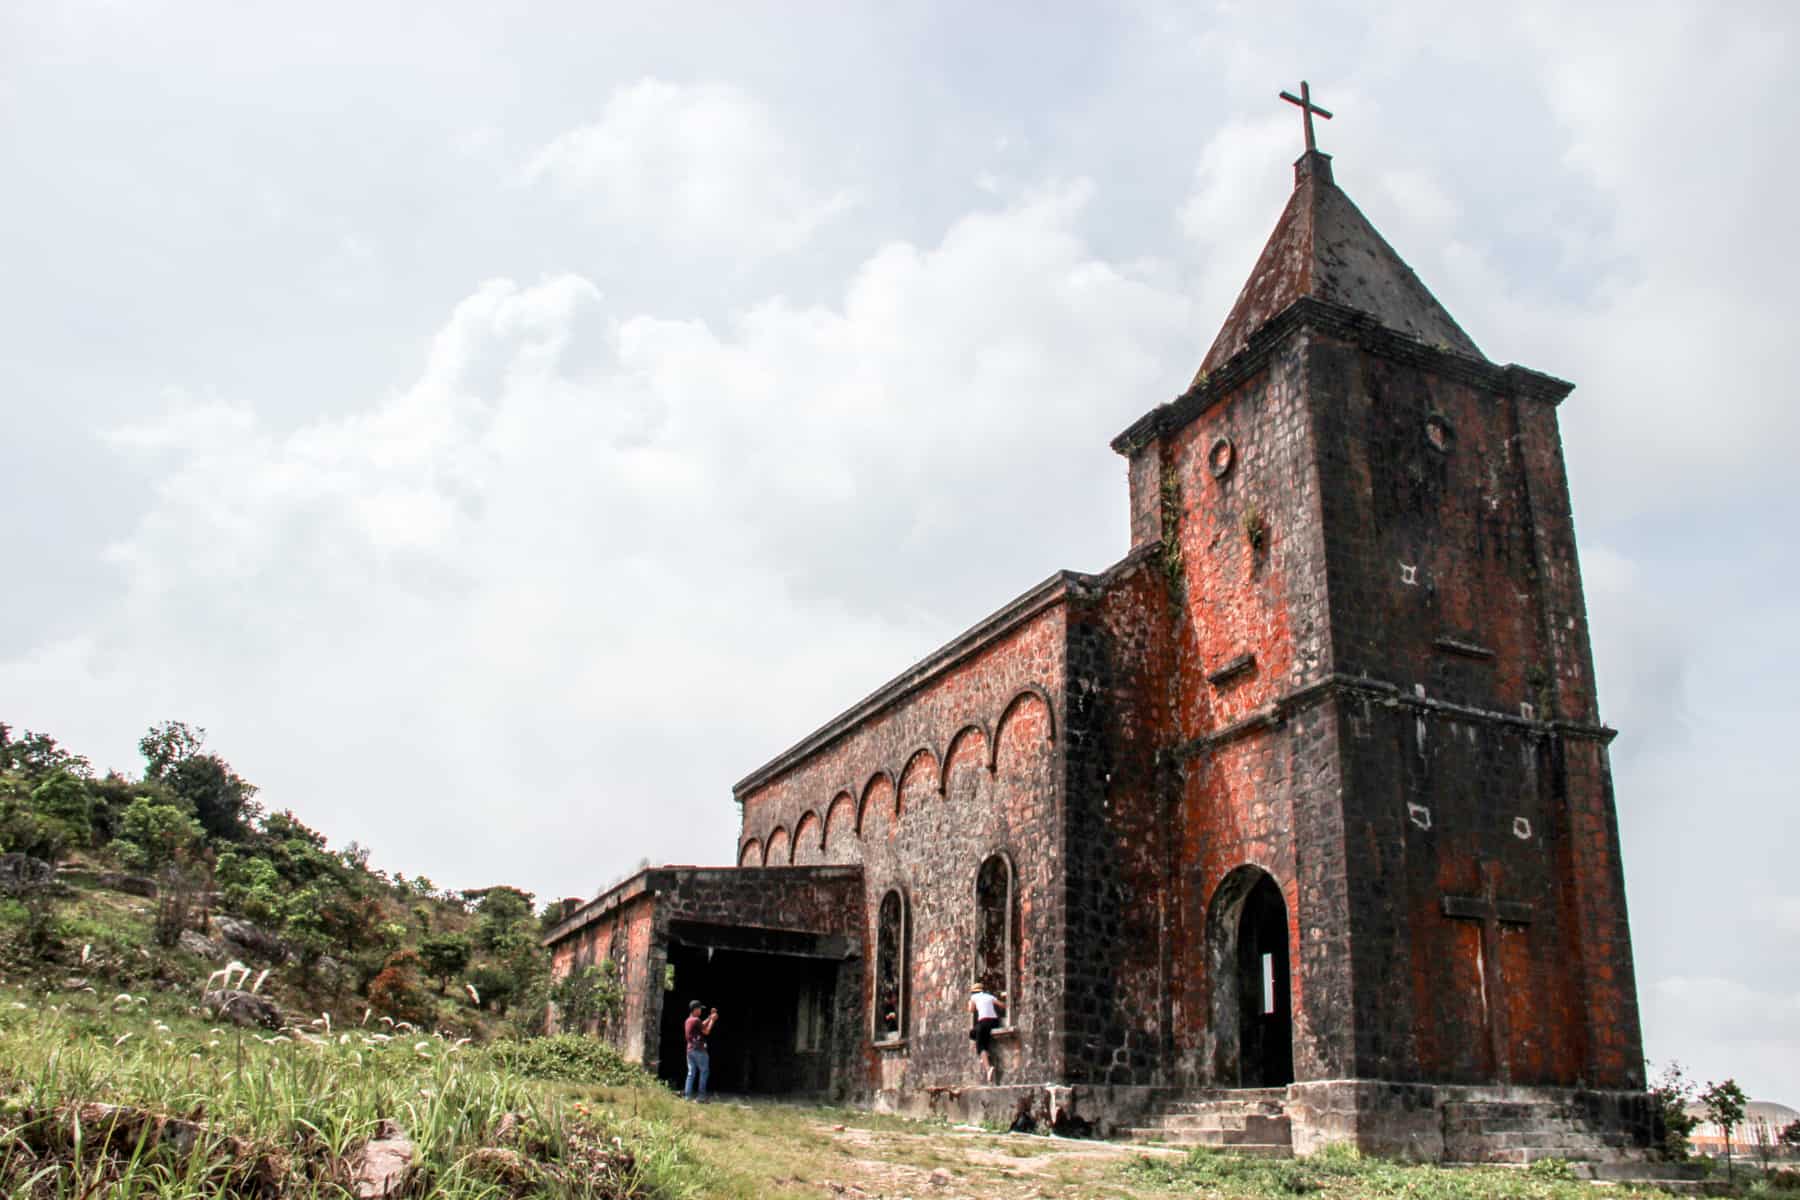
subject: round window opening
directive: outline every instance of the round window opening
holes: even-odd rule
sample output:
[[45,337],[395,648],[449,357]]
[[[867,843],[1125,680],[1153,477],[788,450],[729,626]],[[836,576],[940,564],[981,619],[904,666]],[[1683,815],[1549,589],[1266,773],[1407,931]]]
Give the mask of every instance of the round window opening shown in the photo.
[[1425,434],[1428,446],[1441,453],[1448,453],[1454,442],[1455,432],[1447,417],[1438,413],[1433,413],[1425,420]]
[[1228,474],[1233,465],[1235,453],[1233,444],[1228,437],[1220,437],[1212,445],[1207,455],[1207,464],[1210,474],[1216,479],[1221,479]]

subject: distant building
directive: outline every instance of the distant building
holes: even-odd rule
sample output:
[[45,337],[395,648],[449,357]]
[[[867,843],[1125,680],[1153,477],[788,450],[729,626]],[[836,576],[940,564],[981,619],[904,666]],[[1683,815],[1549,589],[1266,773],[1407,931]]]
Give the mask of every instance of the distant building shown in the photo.
[[[1752,1100],[1747,1103],[1744,1121],[1731,1129],[1731,1148],[1734,1156],[1757,1156],[1760,1144],[1770,1146],[1773,1154],[1782,1154],[1786,1149],[1780,1145],[1779,1136],[1783,1128],[1800,1119],[1800,1111],[1776,1102]],[[1716,1157],[1725,1154],[1725,1130],[1709,1121],[1703,1104],[1688,1105],[1686,1111],[1701,1121],[1690,1134],[1689,1143],[1695,1153]]]

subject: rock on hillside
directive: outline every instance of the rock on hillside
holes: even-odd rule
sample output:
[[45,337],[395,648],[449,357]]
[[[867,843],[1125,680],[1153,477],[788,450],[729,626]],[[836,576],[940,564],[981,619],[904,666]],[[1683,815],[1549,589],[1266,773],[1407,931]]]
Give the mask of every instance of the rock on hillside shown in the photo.
[[259,1026],[270,1029],[280,1029],[284,1023],[281,1009],[269,998],[247,991],[235,989],[216,989],[207,991],[202,999],[205,1007],[216,1015],[241,1026]]

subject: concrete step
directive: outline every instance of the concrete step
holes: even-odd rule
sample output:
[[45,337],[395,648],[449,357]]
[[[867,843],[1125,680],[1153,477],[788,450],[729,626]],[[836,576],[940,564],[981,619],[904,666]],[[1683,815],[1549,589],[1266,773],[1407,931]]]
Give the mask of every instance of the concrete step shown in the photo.
[[1186,1102],[1216,1103],[1223,1101],[1247,1101],[1285,1103],[1288,1091],[1284,1086],[1264,1088],[1195,1088],[1183,1089],[1174,1099]]
[[1229,1153],[1255,1157],[1286,1158],[1293,1156],[1291,1142],[1229,1142],[1216,1140],[1205,1131],[1178,1131],[1155,1127],[1136,1127],[1120,1130],[1119,1135],[1127,1141],[1185,1147],[1208,1147]]
[[1712,1178],[1706,1165],[1699,1162],[1681,1162],[1638,1160],[1626,1160],[1601,1163],[1571,1164],[1577,1176],[1603,1182],[1641,1182],[1704,1181]]
[[1198,1114],[1168,1114],[1149,1123],[1173,1133],[1212,1133],[1230,1139],[1261,1143],[1291,1141],[1291,1122],[1285,1115],[1202,1113]]
[[1285,1111],[1285,1103],[1279,1099],[1247,1099],[1233,1098],[1212,1100],[1204,1099],[1185,1099],[1166,1101],[1157,1110],[1169,1114],[1191,1114],[1221,1112],[1267,1115],[1279,1114]]

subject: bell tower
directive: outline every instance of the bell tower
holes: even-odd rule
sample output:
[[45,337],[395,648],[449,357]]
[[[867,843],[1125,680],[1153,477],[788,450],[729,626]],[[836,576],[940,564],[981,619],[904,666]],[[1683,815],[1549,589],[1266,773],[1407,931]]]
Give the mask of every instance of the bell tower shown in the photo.
[[1311,127],[1320,109],[1302,84],[1307,148],[1295,164],[1295,191],[1186,392],[1142,417],[1112,443],[1129,461],[1133,547],[1158,546],[1176,614],[1171,762],[1184,920],[1181,1005],[1189,1022],[1204,1014],[1210,1035],[1186,1050],[1192,1080],[1227,1087],[1249,1077],[1250,1040],[1227,1027],[1243,990],[1229,980],[1232,880],[1264,871],[1286,903],[1294,1097],[1349,1116],[1360,1145],[1405,1149],[1405,1118],[1380,1089],[1510,1085],[1642,1093],[1643,1061],[1606,727],[1601,723],[1556,410],[1573,385],[1519,366],[1492,363],[1341,189]]

